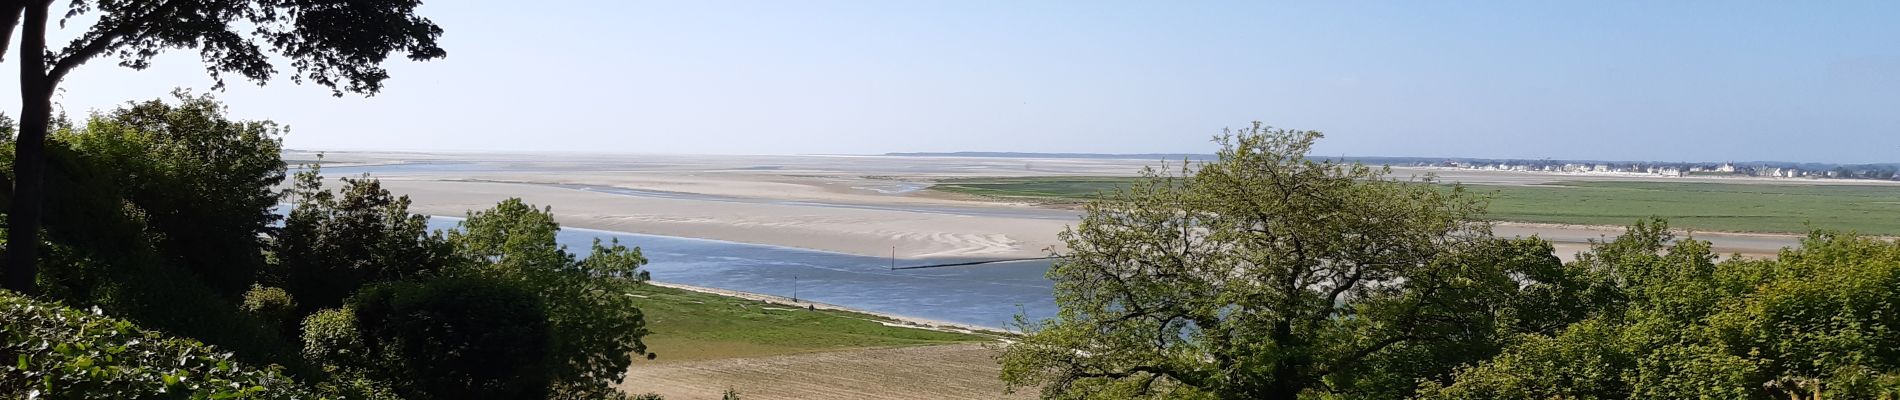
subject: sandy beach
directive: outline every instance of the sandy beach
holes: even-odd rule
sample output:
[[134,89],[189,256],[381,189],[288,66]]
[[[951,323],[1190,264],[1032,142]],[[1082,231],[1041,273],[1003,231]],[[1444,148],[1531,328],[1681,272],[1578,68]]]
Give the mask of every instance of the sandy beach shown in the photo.
[[[394,192],[412,197],[414,212],[455,216],[513,197],[553,208],[559,222],[574,227],[796,247],[878,257],[917,258],[1015,258],[1043,256],[1060,247],[1056,234],[1076,221],[1075,211],[943,195],[922,190],[933,179],[972,176],[1125,176],[1164,161],[1128,160],[846,156],[691,156],[687,155],[331,153],[325,161],[359,167],[330,169],[343,174],[372,173]],[[1503,223],[1495,231],[1504,236],[1539,236],[1556,244],[1558,256],[1567,259],[1588,248],[1588,241],[1612,238],[1622,231],[1617,227]],[[1712,241],[1719,253],[1767,257],[1800,239],[1791,235],[1696,233],[1695,238]],[[1481,171],[1456,177],[1481,183],[1530,182],[1553,178],[1536,174]],[[1401,168],[1395,175],[1423,172]]]
[[[533,204],[553,207],[560,224],[595,229],[787,246],[871,256],[895,256],[901,258],[959,257],[1016,258],[1039,256],[1056,243],[1053,236],[1069,222],[1054,220],[954,215],[870,209],[855,209],[779,204],[745,203],[623,196],[531,184],[427,180],[386,179],[383,184],[394,192],[409,195],[415,202],[413,212],[435,215],[461,215],[470,209],[483,209],[509,197],[518,197]],[[747,194],[773,193],[770,188]]]

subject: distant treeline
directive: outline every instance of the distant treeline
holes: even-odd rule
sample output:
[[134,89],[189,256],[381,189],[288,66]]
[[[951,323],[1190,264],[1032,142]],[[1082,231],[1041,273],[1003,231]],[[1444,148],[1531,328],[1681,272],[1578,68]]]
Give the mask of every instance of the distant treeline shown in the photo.
[[1739,161],[1717,162],[1663,161],[1617,161],[1573,159],[1475,158],[1453,157],[1396,157],[1374,156],[1349,156],[1345,157],[1325,157],[1325,159],[1355,161],[1367,164],[1404,165],[1439,165],[1448,163],[1471,164],[1529,164],[1533,165],[1550,164],[1591,164],[1681,166],[1730,164],[1738,166],[1781,168],[1794,168],[1804,170],[1829,170],[1840,169],[1891,170],[1900,169],[1900,163],[1876,163],[1858,164],[1778,161]]
[[[1441,157],[1345,156],[1335,157],[1315,157],[1324,160],[1355,162],[1371,165],[1416,166],[1523,165],[1528,166],[1598,165],[1690,168],[1697,166],[1715,167],[1726,164],[1741,168],[1768,168],[1823,172],[1834,171],[1842,177],[1891,178],[1900,168],[1900,163],[1843,164],[1831,163],[1771,161],[1718,162],[1643,161],[1616,161],[1592,160]],[[1170,153],[1062,153],[961,151],[957,152],[896,152],[882,154],[886,156],[921,157],[973,157],[1086,159],[1215,160],[1214,154]]]

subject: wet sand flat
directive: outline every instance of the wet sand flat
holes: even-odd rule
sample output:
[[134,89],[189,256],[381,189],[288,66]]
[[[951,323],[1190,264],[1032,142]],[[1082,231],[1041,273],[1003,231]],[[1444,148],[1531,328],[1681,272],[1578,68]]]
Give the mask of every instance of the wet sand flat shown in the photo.
[[[561,223],[577,227],[807,248],[870,256],[906,258],[955,257],[997,258],[1038,257],[1060,246],[1055,234],[1076,221],[1075,211],[929,194],[920,190],[933,179],[973,176],[1129,176],[1162,160],[1032,159],[944,157],[820,156],[555,155],[371,153],[336,153],[325,158],[364,165],[328,169],[340,175],[372,173],[393,191],[413,197],[416,212],[455,216],[513,196],[554,208]],[[1404,168],[1395,168],[1394,176],[1440,173],[1441,179],[1490,184],[1524,184],[1565,180],[1675,179],[1618,176]],[[1566,259],[1587,247],[1588,240],[1615,237],[1620,228],[1537,224],[1500,224],[1498,234],[1512,236],[1538,235],[1557,244],[1559,256]],[[1799,243],[1797,236],[1700,233],[1695,238],[1712,241],[1719,252],[1763,257]]]

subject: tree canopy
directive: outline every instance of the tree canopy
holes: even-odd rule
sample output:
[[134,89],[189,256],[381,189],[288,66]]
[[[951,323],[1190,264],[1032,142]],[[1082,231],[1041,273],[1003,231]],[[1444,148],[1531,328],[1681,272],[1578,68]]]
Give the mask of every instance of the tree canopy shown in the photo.
[[[45,272],[37,277],[42,295],[75,307],[92,307],[146,328],[203,341],[229,352],[227,357],[297,379],[325,397],[362,398],[618,398],[615,387],[636,355],[646,354],[644,317],[629,292],[646,280],[640,250],[612,242],[597,242],[577,255],[559,243],[552,212],[514,199],[475,213],[448,234],[428,229],[428,217],[410,212],[408,199],[392,194],[373,179],[344,179],[342,187],[326,187],[321,167],[307,165],[287,191],[278,191],[287,170],[279,155],[281,128],[268,121],[232,120],[212,97],[179,92],[174,98],[131,103],[72,124],[61,119],[48,147],[54,167],[47,182],[58,189],[48,209]],[[53,399],[85,393],[84,369],[57,377]],[[158,375],[140,376],[120,393],[171,389]],[[34,374],[70,365],[64,362],[31,365]],[[17,382],[5,390],[29,390],[38,387]],[[138,368],[166,369],[140,358]],[[0,148],[0,163],[16,161]]]
[[[1440,190],[1420,182],[1389,180],[1382,169],[1304,158],[1320,133],[1255,126],[1217,138],[1223,147],[1216,162],[1184,165],[1178,173],[1147,170],[1144,180],[1087,205],[1081,224],[1060,234],[1068,249],[1047,275],[1055,281],[1059,316],[1045,322],[1024,321],[1025,337],[1002,352],[1003,378],[1014,387],[1041,386],[1045,397],[1224,398],[1291,398],[1306,393],[1362,393],[1408,390],[1417,374],[1442,374],[1493,343],[1501,326],[1512,325],[1499,317],[1520,289],[1512,276],[1557,264],[1546,243],[1492,239],[1487,225],[1475,219],[1483,200],[1458,189]],[[1424,361],[1389,356],[1400,352],[1440,355]]]
[[[328,2],[260,0],[81,0],[66,1],[64,11],[55,13],[53,0],[14,0],[0,3],[0,37],[11,37],[16,27],[19,31],[21,118],[15,149],[12,202],[8,214],[8,236],[4,288],[29,293],[36,288],[39,235],[45,192],[46,157],[45,144],[52,112],[51,99],[63,78],[83,64],[100,57],[116,58],[122,67],[146,69],[155,56],[171,49],[196,49],[218,88],[229,73],[263,84],[278,72],[272,55],[287,60],[296,73],[291,75],[293,82],[309,82],[329,88],[334,96],[347,92],[375,94],[390,74],[380,65],[392,55],[401,54],[418,61],[440,58],[447,53],[435,43],[443,31],[428,19],[414,15],[418,0],[387,0]],[[58,48],[47,43],[48,25],[57,21],[59,28],[76,21],[90,21],[70,43]],[[0,54],[12,42],[0,41]]]
[[1426,383],[1421,397],[1441,399],[1552,398],[1603,399],[1720,398],[1745,399],[1900,398],[1900,314],[1900,242],[1841,233],[1818,232],[1809,236],[1799,248],[1784,249],[1775,259],[1730,259],[1716,262],[1707,242],[1674,236],[1660,220],[1637,224],[1615,240],[1599,243],[1573,263],[1587,281],[1608,295],[1576,302],[1591,310],[1587,318],[1556,331],[1520,334],[1497,356],[1460,369],[1451,383]]
[[1143,181],[1090,203],[1080,224],[1060,235],[1068,247],[1051,271],[1060,313],[1049,321],[1021,321],[1026,336],[1001,352],[1002,378],[1013,388],[1040,388],[1044,398],[1100,398],[1641,399],[1722,398],[1747,399],[1900,398],[1900,255],[1900,241],[1820,230],[1773,258],[1718,257],[1707,242],[1680,235],[1660,219],[1638,221],[1613,240],[1597,242],[1566,264],[1557,259],[1550,244],[1536,238],[1493,238],[1482,220],[1482,201],[1457,187],[1386,178],[1385,170],[1307,159],[1318,133],[1256,126],[1220,137],[1219,159],[1166,172],[1148,170]]

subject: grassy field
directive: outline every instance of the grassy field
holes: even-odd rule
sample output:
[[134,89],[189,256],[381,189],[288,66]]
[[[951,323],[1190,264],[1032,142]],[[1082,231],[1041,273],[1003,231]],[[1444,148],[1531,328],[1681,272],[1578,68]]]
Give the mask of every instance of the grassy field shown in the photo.
[[[1489,218],[1504,221],[1596,225],[1624,225],[1652,215],[1668,218],[1673,226],[1704,231],[1803,233],[1812,227],[1884,235],[1900,235],[1900,186],[1842,185],[1793,185],[1777,184],[1577,181],[1538,185],[1508,186],[1471,185],[1470,190],[1492,196]],[[1058,203],[1082,201],[1127,182],[1130,178],[976,178],[949,180],[933,186],[933,190],[1009,199],[1020,199]]]
[[762,302],[676,289],[647,285],[639,289],[639,295],[645,297],[636,303],[644,313],[651,335],[644,339],[650,350],[658,355],[654,361],[641,361],[635,364],[644,364],[762,356],[835,350],[940,344],[983,342],[993,340],[984,336],[887,326],[879,323],[887,319],[866,314],[826,310],[811,311]]
[[1472,186],[1473,190],[1494,195],[1490,209],[1491,217],[1499,220],[1575,224],[1626,224],[1647,216],[1667,217],[1673,226],[1709,231],[1802,233],[1814,227],[1884,235],[1900,235],[1900,186],[1806,185],[1646,182],[1563,182],[1554,184],[1519,186]]
[[1101,191],[1113,191],[1117,187],[1124,185],[1136,178],[1118,177],[1026,177],[1022,178],[957,178],[938,181],[930,190],[995,198],[1059,203],[1080,202],[1092,198]]

